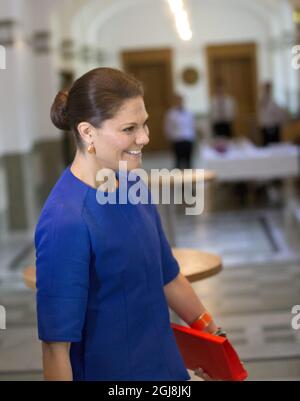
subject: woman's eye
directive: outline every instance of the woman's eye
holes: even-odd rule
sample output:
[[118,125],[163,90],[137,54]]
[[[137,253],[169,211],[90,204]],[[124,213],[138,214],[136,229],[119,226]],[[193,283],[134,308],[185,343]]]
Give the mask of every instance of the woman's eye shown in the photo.
[[126,132],[132,132],[134,129],[133,125],[132,127],[125,128],[123,131]]

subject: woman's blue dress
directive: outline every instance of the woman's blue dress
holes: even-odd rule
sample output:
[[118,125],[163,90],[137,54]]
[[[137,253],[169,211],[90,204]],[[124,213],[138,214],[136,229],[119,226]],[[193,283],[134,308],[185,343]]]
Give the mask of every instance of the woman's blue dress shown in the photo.
[[162,228],[159,215],[154,204],[99,204],[96,199],[97,190],[84,183],[72,173],[69,166],[65,169],[50,194],[42,210],[35,232],[37,279],[37,290],[36,297],[39,340],[50,342],[71,342],[70,356],[74,380],[138,380],[189,380],[190,378],[177,347],[170,324],[168,308],[164,293],[164,286],[175,278],[179,272],[178,263],[174,258]]

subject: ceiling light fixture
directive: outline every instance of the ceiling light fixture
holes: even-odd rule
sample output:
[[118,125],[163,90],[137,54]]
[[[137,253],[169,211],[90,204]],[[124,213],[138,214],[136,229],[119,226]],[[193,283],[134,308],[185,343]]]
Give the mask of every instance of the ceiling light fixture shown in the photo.
[[175,17],[175,21],[178,33],[181,39],[187,41],[191,39],[192,37],[192,33],[187,12],[184,7],[184,3],[183,0],[168,0],[169,5],[171,10]]

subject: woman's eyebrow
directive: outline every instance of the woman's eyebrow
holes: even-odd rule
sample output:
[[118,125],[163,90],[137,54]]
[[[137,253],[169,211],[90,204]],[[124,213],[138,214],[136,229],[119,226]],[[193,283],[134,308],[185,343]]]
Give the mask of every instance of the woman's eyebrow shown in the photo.
[[[121,124],[125,126],[126,125],[138,125],[138,123],[136,122],[129,122],[127,123]],[[144,122],[144,124],[148,122],[149,118],[149,114],[148,116]]]

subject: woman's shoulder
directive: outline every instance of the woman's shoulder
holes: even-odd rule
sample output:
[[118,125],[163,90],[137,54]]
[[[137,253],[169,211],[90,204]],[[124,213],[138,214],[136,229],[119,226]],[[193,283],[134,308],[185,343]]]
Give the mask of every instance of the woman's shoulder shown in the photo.
[[79,180],[74,177],[70,171],[68,166],[61,174],[49,194],[47,201],[52,201],[52,198],[59,198],[65,201],[65,203],[73,204],[74,206],[79,205],[79,206],[85,201],[86,195],[88,191],[88,187],[82,184]]
[[57,199],[56,202],[49,203],[45,205],[40,215],[35,228],[34,239],[36,247],[45,242],[49,243],[54,241],[64,243],[70,238],[73,238],[77,243],[81,241],[81,243],[89,241],[89,232],[81,211],[79,209],[68,203]]
[[66,220],[67,219],[72,220],[75,222],[83,220],[82,214],[83,205],[77,205],[72,202],[57,197],[57,198],[48,199],[45,203],[40,213],[39,220],[46,218],[53,219],[51,220],[58,219],[62,219]]
[[71,179],[67,168],[63,172],[51,190],[40,212],[36,227],[36,231],[43,229],[49,230],[49,227],[60,225],[60,229],[69,230],[74,230],[78,227],[80,227],[84,224],[84,220],[82,216],[87,192],[85,187],[79,186]]
[[53,187],[48,196],[42,208],[40,213],[39,220],[48,217],[54,218],[58,214],[68,216],[76,220],[81,220],[82,211],[84,207],[87,192],[87,188],[79,185],[71,179],[69,172],[67,167],[63,172]]
[[43,222],[49,222],[49,224],[61,223],[65,223],[67,222],[72,225],[81,224],[84,220],[82,216],[82,207],[79,207],[79,205],[75,205],[67,200],[65,200],[58,198],[53,198],[53,199],[46,201],[41,211],[39,216],[37,225],[39,225]]

